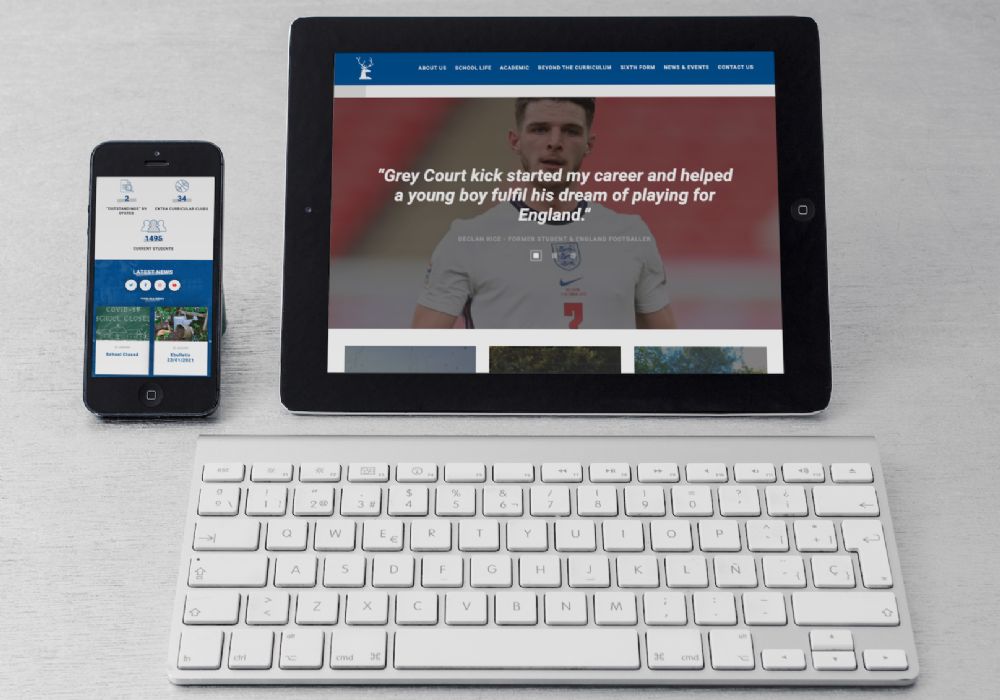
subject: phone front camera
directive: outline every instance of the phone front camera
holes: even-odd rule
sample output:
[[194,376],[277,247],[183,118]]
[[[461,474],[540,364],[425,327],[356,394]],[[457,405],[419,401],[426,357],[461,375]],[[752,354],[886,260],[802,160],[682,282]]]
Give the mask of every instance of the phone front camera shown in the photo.
[[154,151],[154,154],[152,154],[156,157],[160,156],[160,151]]

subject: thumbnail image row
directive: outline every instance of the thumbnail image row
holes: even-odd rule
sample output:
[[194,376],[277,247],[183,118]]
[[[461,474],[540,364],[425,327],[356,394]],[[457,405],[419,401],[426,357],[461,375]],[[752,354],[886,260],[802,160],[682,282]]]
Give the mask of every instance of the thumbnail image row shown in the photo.
[[[159,341],[181,341],[208,342],[208,307],[182,306],[151,307],[141,306],[104,306],[96,308],[95,323],[95,340],[128,341],[148,341],[150,336]],[[152,327],[150,316],[152,310]]]
[[[540,347],[532,346],[490,346],[489,351],[489,373],[528,373],[532,374],[567,373],[620,374],[622,365],[622,353],[633,349],[614,346],[577,347],[573,346]],[[634,347],[634,354],[634,366],[636,374],[763,374],[767,372],[767,347],[724,347]],[[476,346],[411,346],[403,347],[371,346],[346,346],[345,351],[345,373],[474,373],[476,369]]]

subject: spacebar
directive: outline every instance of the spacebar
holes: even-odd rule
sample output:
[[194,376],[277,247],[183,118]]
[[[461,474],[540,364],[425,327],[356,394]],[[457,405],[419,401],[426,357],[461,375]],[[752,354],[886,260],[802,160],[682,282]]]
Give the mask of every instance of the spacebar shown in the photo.
[[395,634],[394,666],[398,669],[639,669],[639,642],[636,630],[576,629],[487,629],[419,629],[397,630]]

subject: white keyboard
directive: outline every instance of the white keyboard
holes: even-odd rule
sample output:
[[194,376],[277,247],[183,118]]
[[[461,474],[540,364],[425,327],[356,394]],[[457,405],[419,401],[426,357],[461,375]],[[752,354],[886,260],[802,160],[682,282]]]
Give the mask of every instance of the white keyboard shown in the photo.
[[273,437],[205,436],[199,437],[168,652],[168,677],[178,684],[330,684],[901,685],[913,683],[919,670],[877,446],[872,438],[377,437]]

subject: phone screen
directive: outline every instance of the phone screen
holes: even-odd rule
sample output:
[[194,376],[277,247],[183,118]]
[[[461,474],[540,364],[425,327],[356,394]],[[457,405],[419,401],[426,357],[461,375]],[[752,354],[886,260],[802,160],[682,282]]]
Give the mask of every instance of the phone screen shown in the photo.
[[213,280],[213,240],[216,184],[214,177],[99,177],[95,179],[94,248],[92,327],[94,344],[91,376],[212,377],[212,324],[217,322],[212,302]]

